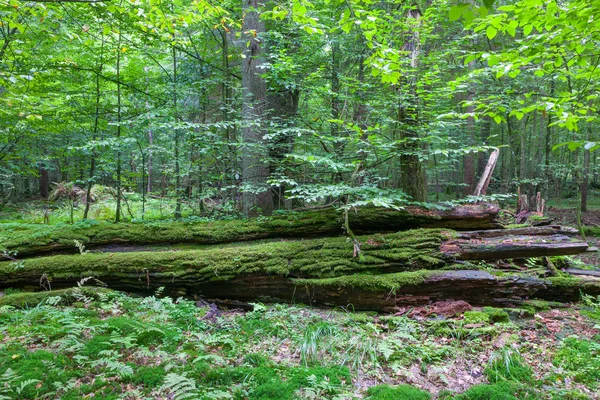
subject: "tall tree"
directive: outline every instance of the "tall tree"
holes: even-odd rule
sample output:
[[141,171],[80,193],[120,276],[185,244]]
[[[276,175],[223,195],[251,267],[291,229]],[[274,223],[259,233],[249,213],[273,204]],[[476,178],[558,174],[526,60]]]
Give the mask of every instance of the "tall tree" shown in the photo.
[[243,0],[243,33],[247,41],[243,54],[242,67],[242,93],[243,99],[242,112],[244,125],[242,131],[243,146],[242,151],[242,179],[246,187],[243,196],[243,211],[245,216],[253,216],[261,213],[268,215],[273,212],[273,198],[272,193],[267,183],[270,173],[265,138],[265,119],[267,114],[266,101],[267,89],[265,80],[262,75],[264,71],[264,52],[262,48],[262,37],[265,30],[265,24],[261,20],[258,0]]
[[421,13],[417,6],[412,6],[407,12],[408,26],[404,47],[410,58],[410,66],[411,70],[404,82],[405,87],[401,88],[400,101],[398,113],[398,120],[401,126],[401,138],[403,142],[403,151],[401,157],[401,188],[415,201],[423,202],[427,200],[427,176],[420,157],[423,145],[419,137],[419,98],[417,92],[417,73],[420,48],[420,43],[418,26]]

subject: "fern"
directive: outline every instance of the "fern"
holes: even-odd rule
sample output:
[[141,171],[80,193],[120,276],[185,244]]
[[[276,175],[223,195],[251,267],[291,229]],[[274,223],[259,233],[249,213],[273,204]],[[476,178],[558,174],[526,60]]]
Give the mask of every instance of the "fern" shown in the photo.
[[21,382],[15,389],[16,393],[20,395],[27,386],[34,384],[36,384],[42,381],[35,379],[28,379],[26,380]]
[[0,399],[12,399],[16,397],[20,397],[21,394],[27,386],[41,382],[40,380],[34,379],[28,379],[21,382],[17,384],[17,381],[22,377],[10,368],[8,368],[0,377]]
[[116,360],[106,358],[102,358],[91,364],[94,366],[103,366],[110,371],[115,373],[121,377],[125,377],[133,375],[133,368],[128,365]]
[[165,378],[162,389],[169,393],[169,397],[175,400],[195,399],[198,398],[198,390],[195,383],[193,379],[189,378],[184,374],[180,375],[175,373],[169,373]]

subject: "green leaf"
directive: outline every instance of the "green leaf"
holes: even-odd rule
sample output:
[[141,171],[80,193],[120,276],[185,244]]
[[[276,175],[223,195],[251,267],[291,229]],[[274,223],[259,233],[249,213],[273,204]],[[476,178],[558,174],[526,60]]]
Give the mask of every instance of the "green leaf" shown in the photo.
[[486,32],[486,36],[491,40],[497,35],[498,31],[497,29],[490,25],[490,26],[487,27]]
[[484,6],[488,9],[492,9],[493,5],[495,1],[496,0],[483,0]]
[[455,21],[459,19],[463,13],[463,12],[467,6],[466,4],[461,4],[454,6],[450,9],[449,13],[449,17],[450,21]]

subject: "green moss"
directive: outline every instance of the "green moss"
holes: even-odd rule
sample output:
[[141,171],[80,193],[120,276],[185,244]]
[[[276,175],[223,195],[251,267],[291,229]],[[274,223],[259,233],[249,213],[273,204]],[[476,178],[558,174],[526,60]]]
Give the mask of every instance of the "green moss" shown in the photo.
[[505,383],[500,383],[496,384],[484,384],[472,386],[464,393],[454,397],[455,400],[518,400],[519,398],[515,397],[515,391],[511,384]]
[[510,322],[510,318],[508,313],[502,309],[498,308],[490,307],[484,307],[483,309],[482,307],[482,312],[489,316],[489,321],[490,321],[494,323],[505,323]]
[[45,301],[49,298],[58,296],[61,297],[57,304],[71,304],[77,301],[77,297],[81,295],[95,299],[98,299],[101,294],[107,295],[111,293],[112,291],[108,289],[97,287],[82,287],[75,289],[76,288],[38,292],[21,292],[10,294],[0,297],[0,306],[10,306],[22,308],[32,308]]
[[498,327],[491,325],[468,327],[468,328],[464,326],[471,324],[478,324],[482,322],[478,317],[482,315],[478,313],[474,319],[480,322],[473,322],[449,320],[430,321],[429,331],[436,336],[445,337],[456,340],[471,340],[482,336],[489,337],[496,336],[499,332]]
[[467,311],[465,312],[464,313],[464,322],[467,324],[473,324],[484,323],[486,324],[490,322],[490,318],[488,314],[480,311]]
[[542,311],[548,311],[554,308],[564,308],[565,304],[557,302],[553,302],[549,301],[541,300],[530,299],[523,302],[521,307],[526,309],[534,313]]
[[510,318],[516,319],[521,318],[532,318],[535,314],[535,312],[530,309],[529,309],[525,307],[521,308],[507,308],[503,310],[508,314]]
[[407,285],[417,286],[424,283],[426,279],[444,272],[424,270],[418,271],[411,271],[376,275],[362,274],[347,275],[333,278],[309,279],[296,279],[292,280],[298,285],[317,286],[348,287],[354,287],[372,291],[389,291],[393,293],[397,290]]
[[252,398],[258,400],[271,400],[273,399],[290,400],[294,399],[294,395],[296,388],[280,379],[272,382],[264,383],[258,386],[253,392]]
[[[0,375],[5,372],[7,368],[12,369],[19,378],[15,385],[30,379],[36,380],[36,383],[25,386],[25,387],[18,398],[39,398],[41,394],[50,392],[54,387],[54,383],[64,383],[69,379],[77,374],[67,372],[75,367],[65,355],[56,354],[46,350],[28,351],[24,349],[24,351],[11,351],[0,356]],[[48,368],[48,365],[53,365],[53,368]]]
[[268,358],[261,354],[257,353],[251,353],[244,356],[244,361],[245,363],[256,367],[257,366],[267,365],[268,363]]
[[137,366],[134,364],[130,364],[134,369],[134,373],[124,378],[124,382],[131,382],[131,383],[143,386],[146,388],[153,388],[161,386],[167,373],[164,366]]
[[409,385],[390,386],[388,385],[380,385],[371,387],[367,390],[368,400],[397,400],[401,399],[406,400],[428,400],[432,397],[428,392],[421,390]]
[[521,223],[523,224],[510,224],[504,225],[504,228],[507,229],[512,229],[525,228],[530,226],[530,225],[526,223]]

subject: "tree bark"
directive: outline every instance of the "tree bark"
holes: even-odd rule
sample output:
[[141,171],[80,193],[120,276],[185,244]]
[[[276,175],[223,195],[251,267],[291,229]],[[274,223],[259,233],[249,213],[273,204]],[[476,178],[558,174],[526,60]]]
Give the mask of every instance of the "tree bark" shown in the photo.
[[[101,96],[100,87],[100,78],[103,68],[104,35],[102,35],[102,43],[100,51],[100,58],[98,68],[98,73],[96,73],[95,92],[96,96],[94,124],[92,134],[92,142],[95,147],[95,142],[98,134],[100,113],[100,100]],[[92,200],[91,191],[95,180],[94,176],[95,174],[97,153],[94,147],[90,158],[89,180],[87,186],[85,208],[83,217],[84,221],[88,216]]]
[[121,50],[121,30],[119,30],[117,49],[116,74],[117,84],[117,134],[116,132],[118,150],[117,148],[116,192],[116,206],[115,223],[119,223],[121,219],[121,199],[122,195],[121,190],[121,173],[122,165],[120,145],[121,131],[121,93],[120,72]]
[[[405,99],[401,100],[398,116],[398,121],[400,122],[403,142],[403,149],[400,157],[401,167],[401,188],[411,197],[413,201],[422,202],[426,202],[428,194],[427,183],[427,176],[419,156],[423,149],[419,136],[418,128],[419,124],[418,107],[418,96],[416,90],[416,85],[419,53],[420,49],[420,43],[418,31],[411,29],[404,47],[411,55],[410,64],[413,76],[407,80],[408,87],[407,92],[408,101]],[[408,19],[418,21],[421,15],[417,8],[412,8],[408,14]]]
[[267,182],[270,172],[267,156],[266,142],[263,138],[265,131],[264,127],[266,114],[266,81],[262,78],[264,58],[261,41],[261,37],[265,30],[264,22],[260,20],[259,4],[258,0],[243,0],[244,17],[243,30],[247,37],[248,43],[244,50],[244,57],[242,61],[242,91],[243,99],[242,114],[244,121],[244,126],[242,132],[243,139],[242,158],[242,179],[244,184],[250,186],[243,192],[243,211],[245,216],[256,216],[260,214],[270,215],[273,210],[273,196]]
[[49,173],[45,166],[41,165],[39,169],[40,173],[39,185],[40,189],[40,196],[43,198],[48,198],[49,192]]
[[[173,113],[175,128],[174,154],[175,158],[175,179],[176,207],[174,213],[174,218],[179,220],[182,216],[181,209],[181,182],[180,159],[180,143],[179,126],[176,125],[179,121],[177,87],[177,54],[175,44],[172,47],[173,78],[172,99]],[[174,33],[173,35],[173,43],[175,40]]]

